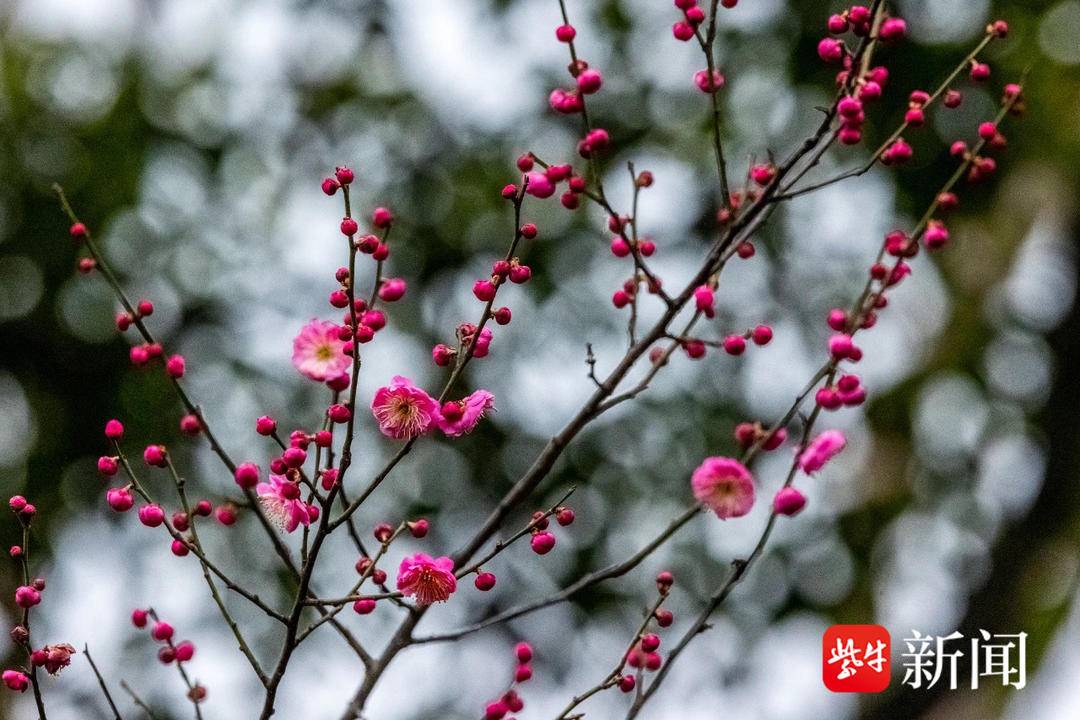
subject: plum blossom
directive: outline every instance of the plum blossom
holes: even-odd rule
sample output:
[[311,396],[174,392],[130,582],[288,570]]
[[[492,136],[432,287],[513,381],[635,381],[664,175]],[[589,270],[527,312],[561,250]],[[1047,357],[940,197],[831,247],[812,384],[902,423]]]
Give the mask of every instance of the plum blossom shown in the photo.
[[300,489],[295,483],[281,475],[269,474],[270,483],[260,483],[255,487],[259,500],[270,520],[288,533],[295,531],[301,525],[308,526],[311,521],[314,508],[300,500]]
[[376,392],[371,404],[372,413],[378,422],[380,430],[386,436],[397,439],[411,439],[426,433],[440,418],[438,403],[422,389],[413,384],[411,380],[402,376],[395,376],[390,385],[379,388]]
[[486,411],[493,408],[494,395],[485,389],[479,389],[460,401],[451,401],[444,404],[436,420],[438,427],[447,435],[451,437],[458,437],[471,431],[483,417]]
[[452,559],[448,557],[433,558],[424,552],[402,559],[399,569],[396,586],[406,596],[413,596],[419,605],[429,605],[433,603],[446,601],[456,589],[457,583],[454,573],[454,564]]
[[705,459],[692,475],[691,484],[695,498],[715,512],[719,518],[739,517],[748,513],[754,503],[755,493],[752,476],[743,464],[734,459],[725,457],[710,457]]
[[805,473],[810,474],[818,471],[832,458],[844,449],[847,440],[840,430],[830,430],[822,433],[812,440],[798,458],[798,464]]
[[343,353],[344,342],[339,338],[336,325],[332,322],[313,319],[303,327],[293,341],[293,352],[292,361],[294,366],[300,373],[313,380],[321,382],[337,378],[345,374],[350,365],[350,358]]

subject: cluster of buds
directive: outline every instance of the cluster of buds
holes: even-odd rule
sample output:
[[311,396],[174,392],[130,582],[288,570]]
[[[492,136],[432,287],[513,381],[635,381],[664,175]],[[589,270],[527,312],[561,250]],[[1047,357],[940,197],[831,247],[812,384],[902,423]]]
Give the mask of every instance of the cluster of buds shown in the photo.
[[117,314],[115,318],[115,323],[118,331],[125,332],[139,320],[152,315],[154,308],[153,303],[147,299],[143,299],[136,304],[133,312],[124,311]]
[[[687,42],[696,36],[699,27],[706,18],[705,12],[699,7],[696,0],[674,0],[675,7],[682,12],[683,18],[675,23],[672,28],[673,35],[678,41]],[[733,8],[737,4],[737,0],[721,0],[724,8]]]
[[484,720],[515,720],[508,714],[520,712],[525,706],[515,686],[532,678],[532,669],[530,664],[533,658],[533,649],[527,642],[520,642],[515,647],[514,653],[516,664],[511,687],[497,699],[487,704],[484,711]]
[[[42,602],[42,594],[46,588],[46,580],[37,576],[25,584],[17,587],[14,593],[14,603],[22,612],[22,622],[14,626],[10,632],[11,639],[25,651],[32,668],[42,668],[51,675],[56,675],[71,664],[71,655],[75,653],[74,647],[66,643],[50,644],[38,649],[32,649],[28,620],[31,609]],[[8,689],[18,692],[25,692],[36,680],[33,672],[28,673],[24,668],[4,670],[2,674],[3,683]],[[36,507],[19,494],[9,498],[8,506],[18,519],[26,533],[36,513]],[[24,577],[29,575],[28,557],[23,546],[14,544],[9,551],[10,556],[22,563]]]
[[734,439],[739,447],[746,450],[761,442],[761,449],[767,452],[772,451],[783,445],[787,438],[787,430],[781,427],[771,434],[759,421],[738,423],[734,430]]
[[612,295],[612,302],[615,307],[620,309],[634,302],[639,292],[640,288],[643,284],[649,294],[658,294],[661,288],[661,284],[659,278],[649,278],[637,272],[633,277],[624,281],[623,286]]
[[58,675],[60,671],[69,666],[71,662],[71,656],[77,652],[74,647],[66,643],[60,643],[45,646],[30,653],[30,662],[36,667],[42,667],[51,675]]
[[[69,231],[71,237],[77,244],[81,244],[85,242],[88,236],[88,229],[82,222],[76,222],[71,225]],[[76,268],[79,273],[85,275],[91,273],[97,266],[97,261],[92,257],[86,256],[78,257]]]
[[[567,188],[560,197],[561,204],[568,210],[576,209],[580,204],[579,196],[586,190],[587,184],[584,177],[575,173],[571,164],[555,164],[545,165],[539,170],[535,169],[539,160],[529,151],[516,159],[516,167],[523,173],[522,181],[526,193],[539,199],[545,199],[552,196],[556,191],[559,183],[566,182]],[[520,234],[527,239],[534,239],[538,233],[534,224],[525,224],[520,229]],[[518,188],[513,184],[507,184],[502,191],[502,196],[507,199],[516,199]],[[602,135],[594,135],[588,148],[598,150],[600,145],[604,145],[609,139],[605,140],[606,132]]]
[[[553,549],[556,543],[555,535],[548,530],[550,513],[546,513],[542,511],[536,511],[533,515],[530,531],[532,536],[530,542],[532,550],[539,555],[545,555]],[[563,527],[568,526],[574,522],[576,516],[571,508],[563,506],[555,509],[554,515],[558,524]]]
[[490,278],[477,280],[473,287],[473,295],[482,302],[489,302],[495,299],[498,286],[507,280],[516,284],[524,284],[531,278],[532,274],[531,268],[521,262],[519,258],[514,257],[509,260],[501,259],[494,262]]
[[861,5],[856,5],[839,13],[831,15],[828,19],[827,24],[828,31],[834,35],[841,35],[851,31],[856,37],[863,37],[869,34],[871,30],[872,16],[869,8]]
[[16,495],[9,498],[9,508],[17,516],[24,527],[28,527],[36,514],[37,510],[36,506],[28,502],[24,496]]
[[179,664],[191,661],[195,653],[195,645],[189,641],[174,643],[173,639],[175,632],[172,625],[159,619],[154,610],[140,608],[133,610],[131,617],[132,624],[137,628],[141,629],[146,628],[153,619],[153,623],[150,627],[150,635],[155,641],[163,643],[158,652],[158,658],[162,663],[167,665],[175,662]]
[[[659,599],[651,615],[647,620],[625,656],[625,664],[639,672],[646,671],[656,671],[662,666],[663,659],[659,651],[661,640],[657,633],[650,631],[650,626],[654,624],[659,628],[669,627],[674,622],[674,615],[669,611],[659,606],[669,595],[674,582],[673,574],[668,571],[661,571],[656,577],[656,583]],[[632,672],[614,677],[610,681],[625,693],[632,692],[637,685],[638,679]]]
[[325,178],[322,183],[322,189],[325,194],[332,197],[340,187],[349,185],[355,180],[355,174],[351,169],[345,166],[340,166],[335,169],[334,176]]
[[866,388],[862,385],[859,376],[852,374],[844,374],[839,377],[834,385],[827,385],[817,390],[815,397],[817,404],[826,410],[836,410],[842,407],[855,407],[864,403],[867,396]]
[[[486,327],[478,331],[477,325],[465,322],[459,325],[456,331],[458,346],[465,352],[472,346],[472,358],[485,358],[488,354],[493,334],[490,328]],[[437,344],[432,351],[432,357],[435,364],[441,367],[448,366],[457,356],[459,350],[444,344]],[[492,316],[498,324],[509,324],[511,315],[509,308],[503,307],[492,311]]]

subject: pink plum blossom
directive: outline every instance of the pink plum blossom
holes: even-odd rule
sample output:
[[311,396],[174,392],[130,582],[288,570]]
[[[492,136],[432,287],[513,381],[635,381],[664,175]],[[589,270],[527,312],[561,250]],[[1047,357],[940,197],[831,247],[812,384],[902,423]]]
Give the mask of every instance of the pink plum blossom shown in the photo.
[[755,493],[752,476],[743,464],[734,459],[725,457],[710,457],[705,459],[692,475],[691,484],[695,498],[715,512],[720,519],[743,516],[749,512],[754,503]]
[[377,390],[371,404],[372,413],[378,422],[380,430],[386,436],[397,439],[411,439],[426,433],[432,425],[440,419],[439,407],[436,401],[422,389],[414,385],[411,380],[402,376],[395,376],[389,386],[382,387]]
[[484,416],[485,412],[493,407],[494,395],[486,390],[478,389],[462,400],[448,402],[442,407],[437,420],[438,427],[448,436],[457,437],[470,432]]
[[403,559],[400,565],[396,584],[398,589],[406,596],[413,596],[419,605],[429,605],[436,602],[446,601],[456,589],[457,583],[454,573],[454,564],[452,559],[448,557],[433,558],[423,552]]
[[830,430],[822,433],[812,440],[798,458],[798,464],[805,473],[810,474],[818,471],[832,458],[845,448],[846,440],[842,432],[838,430]]
[[343,375],[349,367],[351,360],[343,353],[344,342],[339,338],[336,325],[331,322],[312,319],[293,340],[293,352],[292,361],[294,366],[300,373],[313,380],[322,382]]
[[295,531],[300,525],[308,526],[311,521],[311,508],[300,499],[300,491],[297,485],[281,475],[269,474],[270,483],[259,483],[256,487],[256,492],[268,518],[288,533]]

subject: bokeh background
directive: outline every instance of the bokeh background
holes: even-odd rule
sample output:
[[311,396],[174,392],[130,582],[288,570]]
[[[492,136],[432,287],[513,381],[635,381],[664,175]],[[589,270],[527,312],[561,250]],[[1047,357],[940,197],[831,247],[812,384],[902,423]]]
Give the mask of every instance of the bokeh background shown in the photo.
[[[173,558],[164,536],[108,511],[94,466],[106,418],[125,420],[133,453],[149,441],[167,443],[200,495],[227,495],[233,482],[202,444],[179,436],[179,407],[162,373],[133,371],[112,324],[116,304],[102,279],[74,274],[75,251],[49,185],[61,181],[134,296],[154,299],[154,332],[188,357],[189,386],[232,455],[265,463],[272,450],[254,431],[254,417],[269,412],[285,429],[311,426],[327,398],[289,365],[291,337],[309,317],[331,317],[324,300],[343,256],[340,200],[323,197],[318,182],[336,163],[356,167],[358,206],[390,205],[398,216],[391,269],[411,287],[366,357],[359,397],[401,372],[434,389],[443,378],[428,350],[479,313],[470,285],[505,248],[513,222],[498,195],[521,151],[570,160],[578,125],[547,110],[546,92],[566,80],[556,0],[466,0],[412,3],[345,0],[0,0],[0,492],[27,494],[37,506],[35,566],[50,581],[34,623],[37,641],[87,643],[114,687],[125,678],[166,718],[190,716],[175,672],[156,663],[153,644],[126,621],[131,607],[152,605],[200,648],[190,670],[209,687],[207,718],[249,717],[258,688],[208,598],[196,561]],[[643,714],[650,718],[1059,718],[1080,716],[1074,684],[1080,672],[1080,454],[1080,315],[1075,303],[1080,143],[1080,1],[903,0],[913,40],[884,53],[894,77],[868,125],[872,146],[900,121],[907,92],[942,78],[996,16],[1011,22],[1010,41],[992,46],[993,85],[966,90],[960,110],[932,113],[927,129],[910,133],[917,160],[899,172],[877,171],[785,207],[762,233],[754,260],[729,267],[722,278],[717,332],[766,320],[776,326],[775,342],[740,358],[676,359],[642,399],[604,417],[571,448],[528,511],[576,484],[577,521],[547,558],[517,548],[494,563],[500,586],[482,596],[469,584],[425,619],[421,631],[453,627],[565,585],[584,570],[629,554],[688,502],[688,474],[706,454],[731,454],[734,422],[779,414],[821,360],[827,308],[850,301],[884,232],[917,219],[952,167],[943,150],[993,112],[1001,84],[1028,70],[1028,116],[1007,128],[1010,144],[997,180],[964,195],[948,252],[923,258],[863,344],[870,403],[823,419],[850,435],[849,449],[819,477],[802,481],[810,507],[779,530],[768,552]],[[397,548],[445,552],[457,545],[587,395],[584,345],[592,342],[602,371],[623,353],[626,317],[608,302],[625,269],[608,255],[601,216],[530,200],[525,214],[542,228],[527,254],[536,280],[508,293],[515,322],[496,331],[490,357],[471,365],[466,385],[493,390],[499,412],[467,439],[423,441],[359,516],[362,527],[422,512],[433,520],[433,535]],[[659,568],[677,574],[671,644],[738,555],[747,553],[766,516],[763,501],[748,518],[722,523],[702,515],[635,572],[577,599],[450,646],[431,645],[401,655],[370,704],[370,718],[471,718],[506,685],[514,641],[530,639],[538,656],[523,718],[547,717],[607,672],[632,632]],[[690,272],[707,241],[716,199],[705,102],[690,82],[700,53],[670,37],[675,9],[660,0],[569,1],[581,53],[608,78],[592,107],[617,144],[604,166],[615,207],[629,208],[626,159],[657,176],[642,198],[641,224],[659,244],[654,266],[674,287]],[[815,125],[831,79],[813,51],[835,2],[746,0],[722,17],[725,143],[736,168],[751,154],[784,153]],[[1028,632],[1028,688],[902,689],[869,698],[829,694],[820,683],[820,634],[834,622],[881,622],[899,639],[910,632]],[[281,717],[335,717],[361,677],[356,661],[327,629],[295,657],[279,703]],[[203,533],[214,555],[262,594],[284,602],[272,555],[253,523]],[[79,656],[61,678],[44,682],[51,718],[106,718],[90,669]],[[328,547],[318,584],[331,594],[352,584],[354,551],[344,539]],[[365,418],[354,479],[368,477],[394,449]],[[371,617],[341,616],[376,648],[394,619],[388,606]],[[755,471],[765,499],[781,483],[788,456],[763,457]],[[233,597],[267,659],[277,654],[277,636]],[[627,698],[606,692],[585,707],[591,717],[619,717]],[[3,692],[0,716],[32,718],[31,698]],[[829,153],[822,173],[864,161],[863,148]],[[17,567],[3,563],[0,586],[14,588]],[[18,541],[11,517],[0,526],[3,542]],[[6,589],[0,619],[10,625],[15,613]]]

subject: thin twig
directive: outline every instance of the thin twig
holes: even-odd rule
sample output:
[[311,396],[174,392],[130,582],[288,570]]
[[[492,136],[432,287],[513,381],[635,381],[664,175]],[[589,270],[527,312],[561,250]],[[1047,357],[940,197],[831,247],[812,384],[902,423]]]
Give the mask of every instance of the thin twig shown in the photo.
[[94,673],[101,689],[114,716],[114,720],[122,720],[122,717],[113,699],[105,681],[102,675],[89,652],[88,645],[84,645],[84,654]]

